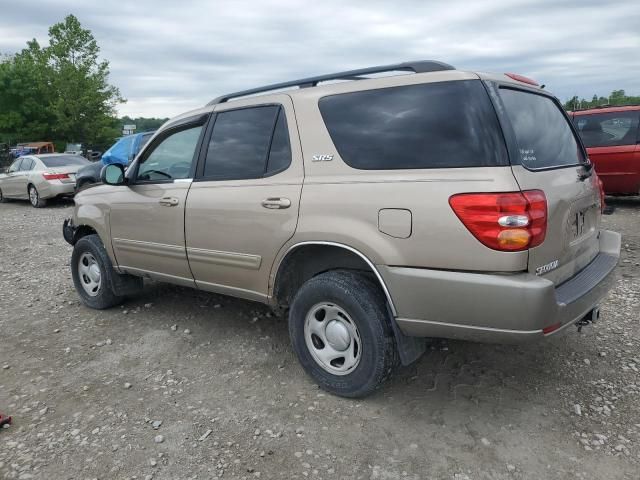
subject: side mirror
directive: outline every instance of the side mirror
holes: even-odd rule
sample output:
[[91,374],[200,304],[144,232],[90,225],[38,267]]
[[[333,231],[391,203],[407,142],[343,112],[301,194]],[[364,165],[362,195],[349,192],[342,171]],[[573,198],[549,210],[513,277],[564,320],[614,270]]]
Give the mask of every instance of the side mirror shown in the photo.
[[125,171],[124,167],[120,164],[109,164],[101,169],[100,176],[102,183],[110,185],[125,185]]

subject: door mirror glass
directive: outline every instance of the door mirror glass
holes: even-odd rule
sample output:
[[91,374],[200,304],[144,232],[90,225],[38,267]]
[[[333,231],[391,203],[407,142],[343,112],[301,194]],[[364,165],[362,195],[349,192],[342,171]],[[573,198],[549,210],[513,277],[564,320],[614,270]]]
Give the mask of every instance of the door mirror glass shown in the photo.
[[122,185],[125,183],[124,180],[125,168],[120,164],[109,164],[102,168],[101,173],[101,181],[106,184],[111,185]]

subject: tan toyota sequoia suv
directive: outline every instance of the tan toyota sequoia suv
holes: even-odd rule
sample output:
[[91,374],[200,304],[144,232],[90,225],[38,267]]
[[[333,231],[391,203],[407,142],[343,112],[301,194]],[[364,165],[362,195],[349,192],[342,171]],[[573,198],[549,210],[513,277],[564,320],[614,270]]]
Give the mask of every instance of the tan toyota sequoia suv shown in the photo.
[[64,223],[64,236],[74,247],[71,262],[74,284],[83,302],[91,308],[110,308],[141,289],[143,277],[262,302],[287,315],[292,345],[304,369],[321,387],[340,396],[357,397],[371,393],[399,365],[414,362],[425,350],[426,338],[439,337],[503,343],[536,340],[597,319],[599,304],[611,286],[620,250],[620,235],[600,229],[602,197],[598,179],[575,130],[556,99],[531,80],[515,74],[493,75],[457,70],[441,62],[423,61],[349,71],[278,84],[218,97],[203,108],[175,117],[158,130],[126,171],[117,163],[102,170],[102,183],[76,195],[74,215]]

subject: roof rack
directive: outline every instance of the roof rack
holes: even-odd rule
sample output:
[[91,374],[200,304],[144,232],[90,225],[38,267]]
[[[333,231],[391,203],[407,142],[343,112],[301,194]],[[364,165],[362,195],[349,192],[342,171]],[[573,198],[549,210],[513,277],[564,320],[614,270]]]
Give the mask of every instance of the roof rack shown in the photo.
[[380,73],[398,71],[407,71],[417,73],[422,73],[449,70],[456,70],[452,65],[437,61],[427,60],[423,61],[408,62],[353,70],[305,78],[297,80],[273,84],[265,86],[224,95],[216,98],[207,104],[209,106],[226,102],[231,99],[241,97],[277,90],[294,87],[302,88],[315,87],[321,82],[336,80],[361,80],[366,79],[365,75],[370,75]]

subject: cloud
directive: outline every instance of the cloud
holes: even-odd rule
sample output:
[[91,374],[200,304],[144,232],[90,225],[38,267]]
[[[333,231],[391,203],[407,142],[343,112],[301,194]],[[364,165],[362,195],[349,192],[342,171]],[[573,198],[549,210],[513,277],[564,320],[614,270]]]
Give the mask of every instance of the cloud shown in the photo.
[[133,116],[171,116],[201,105],[221,94],[274,82],[347,69],[417,59],[439,59],[462,69],[499,72],[512,71],[536,78],[559,97],[605,95],[618,87],[639,95],[640,59],[640,10],[636,0],[620,0],[611,4],[592,0],[567,1],[527,0],[469,2],[454,0],[443,2],[416,0],[342,2],[337,0],[314,2],[258,0],[216,1],[196,0],[127,2],[104,0],[98,3],[64,0],[22,1],[3,6],[0,22],[0,53],[18,52],[33,37],[46,44],[48,27],[73,12],[96,36],[104,56],[111,64],[111,80],[129,101],[119,111]]

